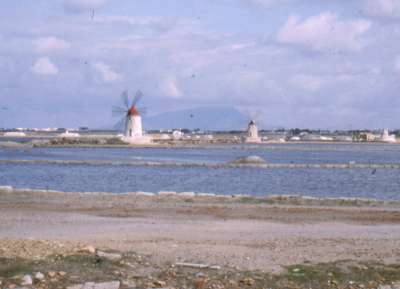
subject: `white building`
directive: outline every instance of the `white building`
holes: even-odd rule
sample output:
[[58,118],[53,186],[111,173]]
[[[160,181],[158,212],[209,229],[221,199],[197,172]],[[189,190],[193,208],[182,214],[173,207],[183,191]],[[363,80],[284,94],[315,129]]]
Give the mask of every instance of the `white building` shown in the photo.
[[183,132],[179,130],[176,130],[172,132],[172,136],[174,140],[179,140],[183,138],[184,137],[184,133]]
[[393,135],[389,135],[389,131],[388,129],[384,129],[383,133],[381,137],[381,141],[389,143],[395,143],[396,141],[396,136],[392,134]]
[[122,139],[126,142],[133,144],[143,144],[150,143],[152,142],[152,138],[143,134],[142,124],[142,120],[140,115],[135,106],[132,106],[128,111],[126,118],[125,133]]
[[253,121],[251,121],[248,126],[247,135],[246,139],[245,140],[246,143],[261,143],[262,141],[258,134],[258,128],[255,122]]
[[66,138],[79,138],[80,136],[80,134],[76,133],[72,133],[68,130],[64,131],[66,132],[60,134],[59,137]]

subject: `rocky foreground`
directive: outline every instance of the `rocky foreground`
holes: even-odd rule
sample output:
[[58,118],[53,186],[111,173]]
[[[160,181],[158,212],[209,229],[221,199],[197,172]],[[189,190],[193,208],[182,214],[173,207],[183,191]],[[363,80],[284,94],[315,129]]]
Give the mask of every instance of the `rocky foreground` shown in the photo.
[[[280,274],[274,274],[257,271],[245,271],[237,269],[206,264],[192,263],[167,263],[161,266],[151,262],[150,257],[131,252],[103,251],[90,246],[83,246],[68,254],[58,254],[38,259],[0,258],[0,288],[21,289],[36,288],[101,289],[138,288],[207,288],[212,289],[235,288],[362,288],[396,289],[400,287],[400,265],[387,265],[370,262],[363,262],[343,261],[331,263],[311,264],[305,264],[289,266]],[[35,241],[27,241],[27,246],[34,245]]]
[[110,288],[197,288],[378,288],[383,289],[400,288],[400,203],[350,199],[332,200],[277,196],[267,198],[198,196],[191,194],[178,195],[167,191],[156,195],[134,193],[125,195],[64,193],[43,191],[17,190],[2,188],[0,194],[0,288]]

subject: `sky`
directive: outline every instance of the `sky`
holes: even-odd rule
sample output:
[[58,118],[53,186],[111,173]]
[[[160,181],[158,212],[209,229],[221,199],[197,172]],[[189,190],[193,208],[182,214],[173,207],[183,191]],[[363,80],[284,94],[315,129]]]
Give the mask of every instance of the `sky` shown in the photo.
[[0,5],[0,127],[67,127],[88,126],[94,128],[111,127],[117,120],[111,116],[111,106],[121,104],[120,95],[126,88],[133,96],[139,88],[144,94],[141,105],[146,107],[148,115],[183,109],[212,106],[229,106],[260,122],[264,128],[318,128],[323,129],[400,128],[400,0],[70,0],[1,0]]

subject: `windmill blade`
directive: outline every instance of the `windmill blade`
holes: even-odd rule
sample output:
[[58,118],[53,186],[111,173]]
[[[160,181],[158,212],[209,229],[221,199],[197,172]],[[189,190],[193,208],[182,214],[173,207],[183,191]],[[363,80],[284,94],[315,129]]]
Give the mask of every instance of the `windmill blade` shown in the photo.
[[113,130],[119,131],[123,131],[125,129],[126,123],[126,118],[125,116],[119,120],[113,127]]
[[142,115],[146,115],[147,113],[147,108],[145,107],[139,107],[141,108],[137,108],[137,111]]
[[123,115],[127,113],[127,109],[123,108],[124,107],[113,106],[112,109],[112,115],[113,117],[118,116],[119,116]]
[[143,95],[142,91],[140,90],[138,90],[135,95],[135,97],[134,97],[132,102],[132,106],[136,106],[138,102],[139,102]]
[[122,98],[123,103],[127,110],[130,108],[129,100],[128,91],[126,90],[124,91],[123,91],[121,95],[121,100]]

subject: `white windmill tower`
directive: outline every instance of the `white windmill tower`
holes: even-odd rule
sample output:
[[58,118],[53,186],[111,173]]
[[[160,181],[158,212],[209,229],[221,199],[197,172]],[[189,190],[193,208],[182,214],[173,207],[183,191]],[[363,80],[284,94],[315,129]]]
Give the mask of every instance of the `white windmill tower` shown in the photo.
[[262,141],[261,136],[260,138],[259,133],[257,123],[260,118],[261,114],[262,114],[261,111],[254,111],[247,113],[250,115],[249,122],[247,128],[247,134],[245,137],[244,141],[247,143],[261,143]]
[[123,118],[117,123],[116,128],[119,129],[123,126],[124,132],[124,136],[121,138],[126,142],[134,144],[136,143],[141,144],[146,143],[150,143],[152,138],[143,134],[141,111],[143,114],[143,108],[142,110],[137,107],[138,102],[139,102],[143,95],[139,89],[134,97],[131,102],[129,99],[128,92],[124,91],[121,96],[123,103],[124,107],[113,107],[113,115],[119,115],[123,114]]
[[251,120],[249,124],[248,123],[247,136],[245,139],[245,142],[248,143],[259,143],[261,142],[261,138],[259,137],[257,124],[256,124],[254,120]]

